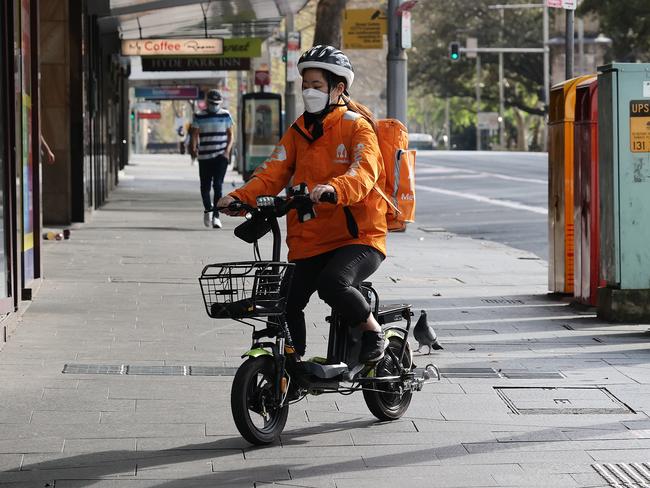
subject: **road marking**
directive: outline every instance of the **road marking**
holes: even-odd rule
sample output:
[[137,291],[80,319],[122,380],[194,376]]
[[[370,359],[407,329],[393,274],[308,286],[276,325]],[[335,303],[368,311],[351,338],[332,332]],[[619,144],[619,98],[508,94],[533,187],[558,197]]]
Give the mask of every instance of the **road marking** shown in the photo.
[[524,210],[539,214],[548,215],[548,208],[527,205],[517,202],[506,200],[495,199],[471,193],[461,192],[421,185],[416,185],[416,190],[424,191],[473,200],[474,201],[505,207],[517,210]]
[[496,173],[459,168],[439,165],[433,165],[422,163],[416,173],[416,177],[421,174],[439,174],[458,173],[469,174],[484,177],[486,176],[505,180],[548,185],[548,180],[543,179],[519,177]]

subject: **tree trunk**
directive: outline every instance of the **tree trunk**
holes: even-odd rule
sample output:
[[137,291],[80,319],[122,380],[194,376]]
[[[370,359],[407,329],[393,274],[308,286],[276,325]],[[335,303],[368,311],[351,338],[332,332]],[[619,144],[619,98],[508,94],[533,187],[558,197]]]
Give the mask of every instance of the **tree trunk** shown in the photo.
[[342,17],[344,12],[347,0],[319,0],[317,5],[315,34],[313,43],[316,45],[323,44],[341,48]]

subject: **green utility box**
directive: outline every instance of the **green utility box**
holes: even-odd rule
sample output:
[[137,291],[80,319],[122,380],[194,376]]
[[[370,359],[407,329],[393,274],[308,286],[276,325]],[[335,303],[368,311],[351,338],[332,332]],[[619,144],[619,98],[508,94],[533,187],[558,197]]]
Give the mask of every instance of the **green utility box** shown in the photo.
[[601,273],[606,285],[599,289],[598,304],[598,315],[604,319],[616,321],[650,321],[650,64],[640,64],[616,63],[599,68],[598,82],[599,132],[600,222]]

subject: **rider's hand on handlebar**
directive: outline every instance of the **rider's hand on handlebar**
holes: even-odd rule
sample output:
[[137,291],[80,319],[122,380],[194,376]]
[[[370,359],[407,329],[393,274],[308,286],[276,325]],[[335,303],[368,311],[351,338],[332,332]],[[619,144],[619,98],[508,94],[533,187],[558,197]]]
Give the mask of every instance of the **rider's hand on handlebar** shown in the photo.
[[309,195],[311,200],[315,203],[319,203],[321,196],[325,193],[334,193],[335,195],[335,190],[333,186],[329,185],[322,185],[320,184],[315,186],[312,190]]
[[236,199],[229,195],[227,195],[220,198],[216,206],[219,207],[221,212],[231,216],[236,216],[241,214],[241,210],[234,211],[227,208],[231,203],[236,201]]

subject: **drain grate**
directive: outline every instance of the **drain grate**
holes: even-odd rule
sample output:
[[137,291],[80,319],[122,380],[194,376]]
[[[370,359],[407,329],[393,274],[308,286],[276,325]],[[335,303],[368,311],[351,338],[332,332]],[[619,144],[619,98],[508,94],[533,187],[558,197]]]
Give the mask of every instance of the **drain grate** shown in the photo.
[[116,365],[86,364],[65,364],[62,373],[67,374],[107,374],[130,375],[183,376],[234,376],[238,367],[217,367],[195,366],[168,366]]
[[502,376],[508,379],[563,379],[566,377],[559,372],[533,371],[501,371]]
[[185,376],[189,374],[189,367],[185,366],[142,366],[136,365],[134,366],[127,366],[125,374],[134,375],[151,375],[174,376]]
[[511,304],[515,305],[524,304],[524,301],[518,299],[500,298],[484,298],[480,300],[484,303],[493,304]]
[[493,387],[497,393],[511,410],[514,414],[533,415],[580,414],[584,415],[605,414],[632,414],[636,413],[605,388],[599,387]]
[[499,378],[499,373],[492,368],[458,368],[451,367],[447,368],[440,368],[441,376],[448,378]]
[[593,464],[592,466],[600,476],[601,476],[608,482],[610,486],[618,488],[637,488],[650,486],[650,463],[608,463],[606,464]]
[[122,365],[85,364],[66,364],[63,369],[63,373],[76,374],[126,374],[126,366]]

